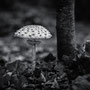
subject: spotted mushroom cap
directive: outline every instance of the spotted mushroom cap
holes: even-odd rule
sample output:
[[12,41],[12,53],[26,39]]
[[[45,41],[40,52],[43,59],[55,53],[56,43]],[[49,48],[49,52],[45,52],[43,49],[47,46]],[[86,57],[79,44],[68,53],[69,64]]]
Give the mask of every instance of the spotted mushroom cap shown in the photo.
[[27,25],[29,26],[25,26],[18,30],[15,34],[15,36],[23,38],[34,39],[43,39],[47,38],[48,39],[52,37],[51,33],[45,28],[43,26],[37,25]]

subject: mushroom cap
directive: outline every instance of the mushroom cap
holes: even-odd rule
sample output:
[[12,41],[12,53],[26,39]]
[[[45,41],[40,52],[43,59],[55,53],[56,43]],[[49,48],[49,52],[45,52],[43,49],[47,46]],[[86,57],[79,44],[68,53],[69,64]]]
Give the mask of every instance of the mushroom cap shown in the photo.
[[17,31],[16,30],[15,36],[23,38],[32,39],[48,39],[52,37],[51,33],[45,28],[43,26],[37,25],[29,25],[22,27],[22,28]]

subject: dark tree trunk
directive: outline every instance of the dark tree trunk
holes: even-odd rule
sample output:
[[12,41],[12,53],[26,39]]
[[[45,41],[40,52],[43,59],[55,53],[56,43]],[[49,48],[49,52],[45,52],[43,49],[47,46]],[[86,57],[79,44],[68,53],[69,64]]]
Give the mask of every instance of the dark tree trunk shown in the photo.
[[57,5],[57,24],[56,22],[57,26],[56,24],[57,34],[57,46],[58,58],[60,61],[64,54],[65,55],[66,55],[72,58],[72,59],[75,58],[75,37],[74,39],[75,33],[75,29],[74,14],[74,0],[58,0]]

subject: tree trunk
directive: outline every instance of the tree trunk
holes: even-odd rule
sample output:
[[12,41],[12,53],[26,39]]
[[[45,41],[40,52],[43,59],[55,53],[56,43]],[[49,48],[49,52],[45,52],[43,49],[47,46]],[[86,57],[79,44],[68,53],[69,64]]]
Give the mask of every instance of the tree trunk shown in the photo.
[[74,13],[74,0],[58,0],[57,5],[57,24],[56,22],[57,26],[56,24],[57,34],[57,45],[58,59],[61,60],[64,54],[65,55],[71,57],[72,59],[75,58],[75,37],[74,39],[75,33],[75,28]]

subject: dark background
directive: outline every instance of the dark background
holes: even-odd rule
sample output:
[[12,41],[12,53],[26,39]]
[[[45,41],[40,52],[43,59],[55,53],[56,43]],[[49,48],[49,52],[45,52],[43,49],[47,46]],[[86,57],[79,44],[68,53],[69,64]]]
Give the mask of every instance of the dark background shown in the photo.
[[[56,0],[0,0],[0,11],[11,11],[15,10],[15,9],[14,5],[18,3],[25,4],[27,5],[36,7],[39,6],[45,7],[47,10],[50,9],[54,10],[54,12],[57,4],[55,3],[57,3]],[[89,12],[90,4],[90,0],[75,0],[75,9],[76,21],[83,21],[90,22],[90,10]]]
[[75,10],[76,8],[75,12],[76,10],[75,15],[76,15],[75,18],[76,16],[76,21],[78,21],[89,22],[90,24],[90,9],[89,11],[90,7],[90,0],[76,0],[76,4],[75,7],[76,5]]

